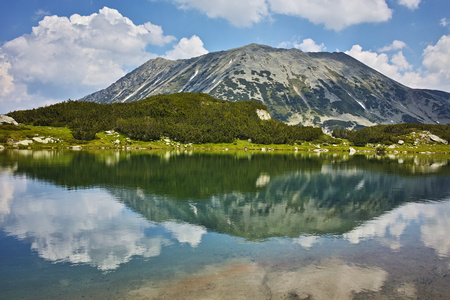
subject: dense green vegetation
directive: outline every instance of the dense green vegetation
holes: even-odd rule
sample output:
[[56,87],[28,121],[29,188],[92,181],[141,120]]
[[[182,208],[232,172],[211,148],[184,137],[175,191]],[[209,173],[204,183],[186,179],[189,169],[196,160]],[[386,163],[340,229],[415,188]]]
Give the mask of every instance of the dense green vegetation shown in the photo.
[[[397,143],[399,139],[401,139],[409,135],[409,139],[412,139],[410,134],[414,132],[427,131],[448,141],[450,140],[450,126],[446,125],[420,124],[411,124],[406,123],[402,124],[378,125],[357,130],[335,129],[332,134],[335,138],[347,139],[356,146],[364,146],[368,143],[390,144]],[[415,141],[404,141],[407,142],[412,143]]]
[[232,102],[216,99],[206,94],[194,93],[181,93],[177,94],[153,96],[140,101],[125,103],[101,104],[90,102],[68,101],[45,107],[30,110],[16,111],[7,114],[20,123],[37,126],[69,127],[73,136],[76,140],[93,140],[98,132],[113,129],[136,140],[147,141],[159,140],[163,136],[182,143],[231,143],[237,139],[250,140],[254,143],[263,144],[291,144],[297,141],[311,141],[317,139],[323,134],[320,128],[291,126],[275,119],[267,120],[261,120],[256,113],[258,109],[267,110],[266,106],[256,101],[246,101]]
[[[153,96],[140,101],[125,103],[103,104],[71,100],[53,105],[30,110],[16,111],[7,114],[25,126],[1,125],[0,143],[6,144],[8,139],[17,140],[25,134],[29,139],[36,135],[37,128],[66,128],[63,135],[59,133],[56,136],[70,143],[98,140],[104,131],[113,130],[135,141],[148,142],[157,141],[167,137],[179,143],[207,144],[234,143],[241,141],[249,141],[255,144],[290,144],[307,142],[339,144],[339,141],[323,134],[320,128],[295,126],[290,126],[276,119],[262,120],[257,116],[257,110],[267,110],[265,105],[256,101],[241,101],[233,102],[216,99],[206,94],[194,93],[181,93],[177,94]],[[450,141],[450,125],[412,124],[393,124],[391,125],[380,125],[353,130],[335,129],[332,134],[333,138],[345,139],[355,146],[362,147],[368,144],[376,144],[389,145],[397,142],[401,139],[407,144],[412,145],[420,138],[420,133],[426,131]],[[26,126],[37,126],[31,131]],[[417,144],[426,144],[422,140]],[[411,134],[416,131],[418,135]]]

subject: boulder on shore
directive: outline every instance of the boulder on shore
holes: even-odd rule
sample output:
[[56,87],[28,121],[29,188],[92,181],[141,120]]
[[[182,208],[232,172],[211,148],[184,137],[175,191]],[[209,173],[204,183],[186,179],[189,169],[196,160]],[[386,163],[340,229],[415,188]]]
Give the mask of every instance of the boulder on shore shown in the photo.
[[11,124],[17,126],[18,126],[18,123],[12,118],[8,116],[4,115],[0,115],[0,125],[7,125]]
[[428,136],[430,139],[431,140],[435,142],[442,143],[446,145],[448,144],[448,141],[445,140],[433,134],[428,134]]

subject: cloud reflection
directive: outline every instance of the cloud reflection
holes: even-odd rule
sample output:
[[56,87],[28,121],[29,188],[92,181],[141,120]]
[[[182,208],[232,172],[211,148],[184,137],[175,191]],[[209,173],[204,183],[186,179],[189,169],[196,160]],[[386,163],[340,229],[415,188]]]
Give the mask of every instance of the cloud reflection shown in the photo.
[[203,234],[207,233],[204,227],[194,225],[187,223],[182,224],[175,222],[164,222],[164,227],[173,233],[174,237],[181,243],[188,243],[194,248],[200,244]]
[[412,226],[416,224],[420,225],[421,240],[425,246],[434,249],[439,257],[444,258],[450,256],[450,240],[448,236],[450,229],[450,200],[443,202],[419,203],[410,203],[402,206],[362,225],[344,235],[345,238],[352,243],[358,243],[362,240],[369,239],[375,239],[388,246],[393,250],[398,250],[403,246],[401,240],[402,235]]
[[[17,168],[17,164],[13,165],[14,166],[0,168],[0,178],[3,180],[0,180],[0,217],[4,214],[9,214],[10,212],[10,203],[13,197],[14,191],[12,184],[11,186],[11,181],[6,179],[7,177],[3,175],[11,175]],[[21,184],[21,188],[25,187]]]
[[99,189],[69,191],[49,186],[37,186],[32,182],[23,178],[11,180],[2,176],[0,182],[2,187],[7,187],[2,194],[0,212],[0,227],[7,234],[30,243],[32,249],[36,251],[40,257],[53,262],[66,262],[76,264],[87,264],[104,271],[110,271],[129,261],[133,256],[154,257],[159,255],[164,247],[178,242],[187,243],[196,248],[200,243],[203,235],[206,231],[203,227],[180,223],[170,222],[162,224],[163,230],[158,229],[160,224],[150,222],[130,210],[123,204],[117,201],[108,193]]

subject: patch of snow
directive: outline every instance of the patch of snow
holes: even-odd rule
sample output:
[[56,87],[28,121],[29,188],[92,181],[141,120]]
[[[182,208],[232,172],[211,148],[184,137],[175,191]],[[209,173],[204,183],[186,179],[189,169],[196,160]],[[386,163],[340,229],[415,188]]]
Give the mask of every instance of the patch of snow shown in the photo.
[[198,69],[196,69],[195,74],[192,76],[191,77],[188,82],[189,82],[198,75],[198,71],[199,73]]
[[125,97],[123,101],[122,99],[122,103],[126,102],[129,98],[137,94],[147,83],[148,82],[144,82],[141,86],[132,93],[126,97]]
[[347,94],[351,97],[365,110],[368,110],[366,108],[363,104],[363,103],[358,100],[350,95],[348,92]]
[[306,106],[310,109],[312,108],[310,106],[304,97],[299,93],[298,89],[295,85],[293,86],[294,90],[297,94],[304,102]]
[[[216,88],[222,81],[223,80],[219,80],[218,82],[214,84],[211,88],[205,91],[207,93],[208,93]],[[216,80],[215,78],[213,81],[213,84]]]

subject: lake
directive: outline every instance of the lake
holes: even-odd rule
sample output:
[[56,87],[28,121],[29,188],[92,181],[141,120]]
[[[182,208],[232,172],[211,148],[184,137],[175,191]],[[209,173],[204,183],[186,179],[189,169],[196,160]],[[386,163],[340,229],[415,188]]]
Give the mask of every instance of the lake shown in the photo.
[[329,299],[450,299],[450,157],[434,155],[356,155],[324,153],[300,153],[149,151],[52,151],[0,150],[0,299]]

